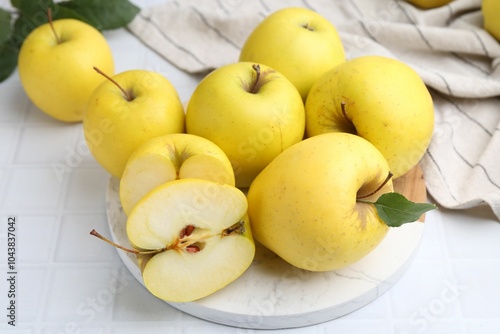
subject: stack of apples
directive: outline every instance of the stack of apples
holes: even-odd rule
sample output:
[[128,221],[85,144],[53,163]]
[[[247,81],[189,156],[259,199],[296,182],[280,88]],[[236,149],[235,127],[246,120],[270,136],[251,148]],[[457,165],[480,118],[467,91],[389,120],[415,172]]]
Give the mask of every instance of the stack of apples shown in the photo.
[[[267,247],[293,266],[312,271],[330,271],[349,265],[367,255],[382,241],[391,225],[387,221],[387,212],[379,208],[403,205],[407,202],[386,200],[381,204],[382,195],[393,193],[392,178],[400,177],[417,165],[428,146],[433,132],[434,114],[432,99],[424,83],[413,69],[398,60],[377,56],[366,56],[347,60],[342,43],[334,26],[320,14],[304,8],[286,8],[268,15],[250,34],[242,48],[239,61],[216,69],[201,80],[184,108],[175,89],[168,79],[151,71],[131,70],[116,74],[103,60],[113,61],[107,45],[97,46],[80,38],[93,29],[82,26],[72,40],[69,28],[74,22],[55,21],[40,29],[44,39],[50,41],[46,58],[60,48],[99,48],[100,56],[80,65],[79,72],[52,79],[72,90],[68,83],[86,85],[78,97],[85,107],[70,108],[74,103],[61,105],[62,109],[52,111],[36,99],[33,91],[52,102],[57,98],[43,92],[43,85],[29,86],[33,76],[48,76],[23,60],[36,53],[35,37],[28,38],[20,53],[20,74],[27,93],[41,109],[66,121],[82,120],[86,142],[96,161],[114,177],[120,180],[120,200],[127,219],[125,228],[133,249],[124,249],[136,254],[146,288],[157,297],[172,302],[187,302],[205,297],[231,283],[249,268],[254,258],[256,245]],[[431,208],[425,206],[404,219],[409,222]],[[93,230],[92,235],[104,238]]]

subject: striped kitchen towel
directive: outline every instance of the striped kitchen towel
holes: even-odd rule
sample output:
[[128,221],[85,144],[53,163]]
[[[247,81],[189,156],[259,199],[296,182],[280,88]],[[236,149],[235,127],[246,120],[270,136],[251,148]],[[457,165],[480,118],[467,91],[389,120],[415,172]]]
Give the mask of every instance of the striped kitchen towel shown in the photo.
[[270,1],[218,0],[183,0],[173,1],[143,9],[129,27],[130,31],[176,66],[190,73],[204,72],[238,60],[240,49],[249,33],[268,14],[283,7],[298,6],[313,9],[329,19],[337,28],[349,58],[367,55],[382,55],[399,59],[415,69],[429,87],[434,99],[436,116],[434,137],[421,163],[429,192],[438,203],[447,208],[460,209],[488,204],[500,220],[500,82],[500,44],[482,28],[481,0],[456,0],[442,7],[426,10],[419,9],[403,0],[278,0]]

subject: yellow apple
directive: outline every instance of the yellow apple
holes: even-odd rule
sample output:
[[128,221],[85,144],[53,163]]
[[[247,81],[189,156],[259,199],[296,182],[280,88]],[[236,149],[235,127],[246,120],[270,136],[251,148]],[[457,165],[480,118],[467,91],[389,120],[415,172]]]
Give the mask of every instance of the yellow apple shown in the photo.
[[295,86],[281,74],[268,66],[244,62],[239,62],[220,67],[212,72],[201,81],[195,89],[189,101],[186,112],[186,132],[209,139],[221,148],[229,158],[233,166],[237,187],[248,187],[257,174],[283,150],[303,139],[305,124],[304,104]]
[[141,145],[148,140],[161,135],[184,132],[184,110],[177,92],[168,79],[155,72],[143,70],[130,70],[118,74],[106,80],[94,90],[89,100],[83,122],[83,128],[85,139],[90,151],[95,159],[104,169],[117,178],[121,177],[127,161],[132,153]]
[[362,258],[373,250],[384,238],[389,228],[379,217],[373,205],[357,202],[361,198],[374,201],[382,194],[393,191],[392,180],[387,181],[389,166],[379,151],[370,143],[361,137],[346,133],[328,133],[309,138],[285,150],[260,173],[249,188],[248,195],[248,211],[254,238],[289,263],[299,268],[312,271],[327,271],[342,268]]
[[439,7],[445,5],[449,3],[454,0],[406,0],[410,3],[424,9],[427,9]]
[[140,200],[129,215],[126,225],[127,235],[133,247],[139,251],[137,254],[145,286],[154,295],[161,299],[171,302],[188,302],[205,297],[223,288],[243,274],[252,263],[255,253],[255,248],[247,213],[248,204],[245,196],[237,187],[200,179],[182,179],[169,182],[157,187]]
[[425,152],[430,142],[434,127],[434,110],[432,98],[426,86],[418,74],[411,67],[400,61],[382,56],[364,56],[349,60],[327,73],[313,85],[306,102],[306,132],[308,137],[328,132],[349,132],[365,138],[378,148],[387,160],[395,178],[403,175],[417,164]]
[[100,32],[88,24],[74,19],[60,19],[52,22],[54,30],[53,32],[49,22],[34,29],[27,37],[21,47],[18,58],[18,67],[21,83],[29,99],[41,110],[55,119],[66,122],[77,122],[82,120],[85,107],[90,96],[94,90],[104,79],[93,70],[93,66],[97,66],[109,74],[113,74],[114,68],[113,56],[106,40]]
[[268,16],[251,32],[242,48],[239,60],[264,64],[275,69],[287,77],[298,89],[304,101],[313,83],[326,72],[340,63],[345,61],[345,52],[335,26],[320,14],[306,8],[290,7],[276,11]]
[[222,150],[212,142],[202,137],[183,133],[169,134],[153,138],[147,141],[133,152],[126,164],[120,183],[119,193],[122,206],[126,214],[130,213],[135,204],[151,190],[164,183],[183,178],[198,178],[205,179],[234,186],[235,182],[234,174],[230,161]]
[[482,5],[481,9],[483,17],[483,24],[485,29],[495,38],[500,42],[500,23],[499,19],[500,9],[500,1],[496,0],[482,0]]

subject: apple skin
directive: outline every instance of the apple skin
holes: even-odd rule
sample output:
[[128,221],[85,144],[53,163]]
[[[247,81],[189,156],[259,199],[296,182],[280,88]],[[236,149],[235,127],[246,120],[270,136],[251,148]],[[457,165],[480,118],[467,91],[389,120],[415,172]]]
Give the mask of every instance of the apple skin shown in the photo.
[[481,9],[483,17],[484,23],[484,29],[490,33],[497,41],[500,41],[500,22],[498,18],[500,11],[500,1],[496,0],[482,0],[482,4]]
[[[138,261],[146,288],[156,297],[169,302],[188,302],[205,297],[225,287],[244,273],[252,263],[255,255],[255,246],[247,213],[247,201],[243,192],[232,186],[207,180],[186,178],[165,183],[157,187],[140,200],[129,215],[126,226],[127,235],[132,245],[139,250],[161,250],[153,255],[138,255]],[[180,232],[187,226],[191,226],[195,229],[189,236],[183,237]],[[221,233],[235,224],[239,225],[237,233],[226,234]],[[188,245],[193,243],[199,245],[199,251],[194,252],[187,251]]]
[[[357,261],[369,253],[383,240],[389,229],[387,225],[380,220],[373,205],[356,202],[357,196],[368,195],[382,185],[388,174],[389,168],[385,159],[373,145],[361,137],[346,133],[328,133],[306,139],[284,151],[261,172],[249,188],[248,195],[248,211],[255,240],[259,242],[295,267],[311,271],[329,271],[344,267]],[[363,199],[375,202],[381,194],[393,191],[392,183],[390,179],[377,193]]]
[[[349,60],[327,73],[313,86],[306,102],[306,133],[308,137],[328,132],[350,132],[365,138],[378,148],[387,160],[395,179],[404,174],[418,163],[429,145],[434,130],[434,109],[432,97],[423,81],[411,67],[397,60],[379,56],[364,56]],[[342,111],[341,103],[345,103],[346,116]]]
[[225,154],[217,145],[202,137],[184,133],[175,133],[156,137],[150,139],[136,149],[128,160],[120,181],[120,197],[122,206],[126,214],[130,213],[134,205],[147,193],[156,187],[164,183],[183,178],[201,178],[235,186],[234,174],[231,163]]
[[454,0],[406,0],[410,3],[414,5],[424,9],[428,9],[440,7],[445,5],[449,3]]
[[317,80],[326,72],[337,65],[345,61],[345,53],[342,42],[334,25],[325,18],[316,12],[306,8],[290,7],[276,11],[265,18],[251,33],[247,38],[241,50],[239,60],[264,64],[278,71],[287,77],[298,89],[304,101],[313,83]]
[[261,74],[259,81],[262,85],[256,93],[249,92],[249,88],[253,85],[256,75],[253,64],[248,62],[239,62],[220,67],[212,72],[203,79],[195,89],[188,104],[186,112],[186,132],[209,139],[221,148],[226,154],[233,165],[237,187],[242,188],[248,187],[257,174],[283,150],[303,139],[305,126],[304,104],[300,95],[294,85],[280,73],[267,66],[260,64]]
[[111,50],[104,36],[97,30],[84,22],[72,19],[61,19],[53,21],[53,26],[62,43],[58,43],[48,23],[35,28],[27,37],[21,47],[18,58],[18,69],[21,82],[28,97],[41,111],[58,120],[66,122],[78,122],[82,120],[86,104],[93,90],[105,79],[93,70],[93,66],[98,67],[110,75],[114,74],[114,62]]
[[105,80],[93,92],[89,100],[83,122],[83,128],[85,139],[90,151],[97,162],[114,177],[121,178],[126,163],[130,156],[141,144],[154,137],[171,133],[179,133],[184,132],[184,110],[177,92],[168,79],[155,72],[143,70],[129,70],[111,77],[125,90],[132,93],[134,97],[133,101],[128,101],[118,87],[109,80]]

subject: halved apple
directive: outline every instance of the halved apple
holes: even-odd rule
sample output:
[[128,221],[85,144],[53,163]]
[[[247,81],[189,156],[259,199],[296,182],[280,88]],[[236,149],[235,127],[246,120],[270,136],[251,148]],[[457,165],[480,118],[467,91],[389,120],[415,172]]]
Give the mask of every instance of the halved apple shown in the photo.
[[125,167],[120,183],[120,200],[125,213],[129,214],[133,207],[141,198],[158,185],[174,180],[184,178],[197,178],[210,180],[235,186],[235,179],[233,169],[227,156],[218,146],[209,140],[193,134],[177,133],[156,137],[149,140],[137,149],[130,157]]
[[154,295],[161,299],[171,302],[186,302],[200,299],[221,289],[242,275],[251,264],[256,253],[247,213],[247,200],[243,192],[236,187],[207,180],[186,178],[172,181],[158,186],[139,201],[129,215],[126,226],[127,235],[133,247],[139,251],[138,258],[146,288]]

